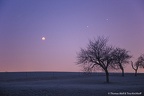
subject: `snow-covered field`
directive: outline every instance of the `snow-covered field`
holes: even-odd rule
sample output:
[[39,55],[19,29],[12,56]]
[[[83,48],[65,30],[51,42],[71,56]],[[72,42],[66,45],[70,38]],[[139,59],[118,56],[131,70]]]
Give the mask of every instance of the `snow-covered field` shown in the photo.
[[23,73],[17,72],[19,73],[0,73],[0,96],[144,96],[144,74],[140,74],[136,77],[135,78],[134,74],[127,73],[126,72],[125,77],[120,76],[122,75],[118,73],[112,74],[110,74],[110,82],[108,85],[105,81],[105,74],[100,73],[96,73],[88,76],[81,73],[71,72],[21,72]]

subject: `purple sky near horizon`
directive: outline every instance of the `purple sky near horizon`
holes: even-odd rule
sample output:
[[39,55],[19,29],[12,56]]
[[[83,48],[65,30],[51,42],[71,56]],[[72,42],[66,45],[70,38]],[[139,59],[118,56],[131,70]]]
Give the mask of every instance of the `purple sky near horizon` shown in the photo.
[[[130,51],[130,54],[133,55],[132,61],[136,61],[138,56],[144,53],[144,1],[142,0],[1,0],[0,3],[0,71],[81,71],[81,69],[76,63],[77,57],[76,59],[77,54],[75,53],[79,52],[80,48],[85,48],[88,43],[89,39],[97,38],[99,36],[104,36],[109,38],[109,44],[118,47],[124,48]],[[134,72],[129,63],[129,65],[125,68],[125,72]],[[47,40],[40,40],[44,36]],[[140,69],[139,72],[144,72],[144,69]]]

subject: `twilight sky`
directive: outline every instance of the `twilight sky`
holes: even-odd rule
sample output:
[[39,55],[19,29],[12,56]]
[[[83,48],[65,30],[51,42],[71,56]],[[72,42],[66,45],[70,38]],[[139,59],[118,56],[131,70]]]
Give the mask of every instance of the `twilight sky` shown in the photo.
[[[132,61],[136,60],[138,56],[144,53],[144,0],[0,0],[0,71],[79,71],[82,69],[76,65],[76,53],[79,52],[80,48],[85,48],[88,43],[89,39],[97,38],[98,36],[102,36],[109,37],[109,44],[118,47],[124,48],[130,51],[130,54],[133,55]],[[124,71],[128,72],[134,72],[129,64]],[[45,40],[40,39],[44,36],[47,39]],[[138,71],[140,72],[144,72],[144,68]]]

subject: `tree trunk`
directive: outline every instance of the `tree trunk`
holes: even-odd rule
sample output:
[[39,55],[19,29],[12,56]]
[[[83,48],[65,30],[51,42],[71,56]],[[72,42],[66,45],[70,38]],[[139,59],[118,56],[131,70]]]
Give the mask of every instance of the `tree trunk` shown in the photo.
[[122,72],[122,76],[124,77],[124,69],[122,65],[120,65],[120,68]]
[[106,76],[106,82],[109,83],[109,73],[107,69],[105,70]]
[[135,76],[137,76],[137,70],[135,70]]
[[124,69],[122,67],[121,71],[122,69],[122,75],[124,78]]

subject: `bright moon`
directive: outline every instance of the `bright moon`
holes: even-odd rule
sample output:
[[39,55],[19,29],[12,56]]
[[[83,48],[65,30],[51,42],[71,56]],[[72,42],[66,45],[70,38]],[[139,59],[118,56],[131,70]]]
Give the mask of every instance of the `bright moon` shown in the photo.
[[42,36],[42,40],[45,40],[47,38],[43,37]]

